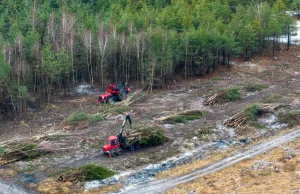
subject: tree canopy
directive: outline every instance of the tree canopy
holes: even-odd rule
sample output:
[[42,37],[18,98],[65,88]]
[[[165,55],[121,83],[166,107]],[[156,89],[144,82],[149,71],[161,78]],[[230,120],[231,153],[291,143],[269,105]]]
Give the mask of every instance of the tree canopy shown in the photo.
[[256,53],[275,55],[279,36],[286,33],[290,33],[293,20],[285,11],[292,10],[299,12],[300,6],[299,0],[152,0],[1,0],[0,5],[0,46],[1,50],[0,59],[0,107],[15,116],[26,113],[27,104],[36,100],[50,102],[55,91],[62,91],[67,96],[67,90],[84,81],[104,87],[108,82],[127,81],[136,81],[145,86],[156,87],[163,87],[166,81],[173,80],[176,74],[183,72],[186,79],[208,73],[215,70],[219,64],[230,65],[230,59],[234,56],[242,56],[247,60]]

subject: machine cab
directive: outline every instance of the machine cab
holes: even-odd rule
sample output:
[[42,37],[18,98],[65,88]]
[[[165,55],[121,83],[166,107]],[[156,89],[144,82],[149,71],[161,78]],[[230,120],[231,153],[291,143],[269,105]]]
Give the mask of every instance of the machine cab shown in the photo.
[[102,147],[102,149],[104,153],[107,152],[108,152],[112,149],[114,149],[120,147],[120,143],[118,137],[116,136],[110,136],[109,138],[108,136],[107,144]]

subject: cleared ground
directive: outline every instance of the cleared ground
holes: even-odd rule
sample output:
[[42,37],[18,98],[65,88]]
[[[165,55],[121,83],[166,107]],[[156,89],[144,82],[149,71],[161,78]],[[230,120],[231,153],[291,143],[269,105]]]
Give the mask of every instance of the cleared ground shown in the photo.
[[[9,141],[16,140],[20,142],[37,143],[39,148],[50,151],[51,153],[39,158],[29,161],[22,161],[6,165],[5,169],[11,170],[11,176],[4,177],[7,173],[0,174],[5,178],[19,182],[35,189],[40,185],[42,181],[50,177],[56,178],[67,169],[80,166],[89,162],[100,163],[119,172],[137,169],[148,164],[159,162],[172,156],[190,151],[205,144],[222,139],[248,139],[252,141],[260,140],[279,131],[266,128],[262,129],[250,128],[230,138],[230,131],[224,131],[216,125],[253,103],[265,102],[269,98],[276,95],[274,102],[289,105],[286,110],[298,110],[300,105],[300,82],[299,47],[295,47],[288,51],[279,52],[276,58],[268,57],[256,57],[250,62],[246,63],[241,60],[235,60],[230,68],[220,66],[217,72],[202,78],[183,81],[178,80],[167,86],[168,90],[158,90],[153,94],[149,94],[139,101],[134,103],[123,112],[111,112],[105,116],[105,120],[92,126],[83,127],[65,128],[63,120],[74,112],[103,113],[103,107],[96,106],[97,95],[75,96],[63,99],[55,99],[53,104],[45,105],[43,111],[31,110],[30,117],[25,120],[2,122],[0,128],[0,140],[3,144]],[[107,158],[100,153],[100,149],[109,135],[115,135],[119,131],[124,113],[129,113],[135,125],[149,125],[162,127],[169,138],[168,142],[162,146],[146,148],[133,152],[125,152],[123,156],[112,158]],[[205,106],[201,103],[208,95],[213,94],[224,88],[240,86],[245,87],[253,84],[262,84],[268,87],[260,91],[243,93],[242,99],[232,102],[225,103],[215,107],[211,106]],[[156,120],[170,114],[190,109],[200,109],[208,113],[199,119],[185,124],[163,124]],[[204,127],[212,128],[211,133],[204,138],[198,136],[198,131]],[[67,185],[68,191],[75,189],[82,192],[82,185]],[[45,140],[37,137],[46,136]]]

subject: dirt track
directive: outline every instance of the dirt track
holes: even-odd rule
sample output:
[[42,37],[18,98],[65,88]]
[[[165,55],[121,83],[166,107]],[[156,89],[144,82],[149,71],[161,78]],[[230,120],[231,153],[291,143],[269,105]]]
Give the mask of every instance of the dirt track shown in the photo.
[[300,129],[297,129],[280,136],[268,141],[255,146],[250,149],[246,150],[247,151],[240,152],[231,157],[226,158],[209,166],[178,178],[170,180],[167,179],[151,182],[147,184],[139,185],[134,188],[129,189],[121,193],[139,194],[137,193],[160,193],[165,191],[175,186],[180,184],[189,182],[196,179],[223,169],[244,160],[249,159],[255,156],[263,153],[280,145],[294,140],[300,136]]

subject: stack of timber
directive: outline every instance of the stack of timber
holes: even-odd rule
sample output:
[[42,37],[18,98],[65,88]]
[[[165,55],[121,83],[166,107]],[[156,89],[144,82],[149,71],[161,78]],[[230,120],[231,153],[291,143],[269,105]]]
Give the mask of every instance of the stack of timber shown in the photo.
[[[244,111],[241,111],[231,117],[223,122],[223,123],[225,126],[230,127],[237,129],[241,128],[243,125],[247,123],[247,120],[245,116],[245,111],[247,110],[242,110]],[[276,109],[280,106],[282,106],[279,104],[258,104],[257,114],[270,113],[272,112]]]
[[224,98],[223,97],[227,95],[228,91],[224,90],[222,91],[221,91],[208,97],[203,103],[205,106],[213,105],[211,106],[217,106],[222,102],[220,101]]

